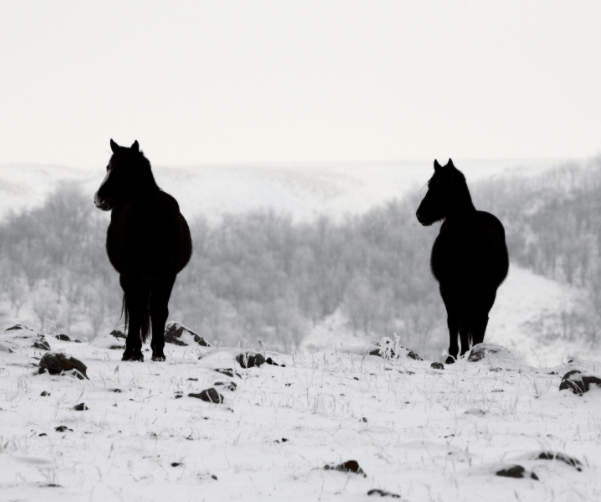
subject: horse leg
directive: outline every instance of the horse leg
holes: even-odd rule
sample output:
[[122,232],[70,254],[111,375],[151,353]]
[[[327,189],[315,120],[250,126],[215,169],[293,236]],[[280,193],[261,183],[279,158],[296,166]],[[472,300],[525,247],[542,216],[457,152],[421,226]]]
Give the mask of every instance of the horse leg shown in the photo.
[[150,300],[150,312],[152,327],[152,339],[151,344],[153,361],[165,361],[164,348],[164,337],[165,325],[169,314],[168,305],[169,300],[176,277],[175,275],[155,281],[152,285]]
[[148,316],[148,287],[140,280],[122,275],[120,277],[120,283],[124,291],[124,298],[126,313],[128,321],[126,326],[127,330],[126,347],[122,359],[124,361],[144,361],[144,357],[141,350],[142,346],[141,333],[144,316]]
[[488,315],[496,299],[496,291],[486,295],[480,305],[479,311],[476,314],[472,322],[473,326],[472,331],[473,331],[474,345],[476,344],[483,343],[489,318]]
[[453,364],[459,355],[458,337],[459,327],[459,315],[455,295],[447,289],[441,287],[440,289],[441,295],[447,311],[447,324],[449,332],[449,345],[448,356],[445,362],[447,364]]
[[464,356],[466,352],[470,349],[470,343],[471,325],[469,316],[464,312],[462,312],[461,319],[459,325],[459,329],[461,344],[461,356]]

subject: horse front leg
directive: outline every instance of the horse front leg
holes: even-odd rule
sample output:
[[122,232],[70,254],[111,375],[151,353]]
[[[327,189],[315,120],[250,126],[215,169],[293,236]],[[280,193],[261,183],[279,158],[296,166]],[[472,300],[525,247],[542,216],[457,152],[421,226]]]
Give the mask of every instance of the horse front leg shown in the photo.
[[448,288],[441,285],[440,291],[447,313],[447,323],[449,334],[449,343],[448,356],[444,364],[453,364],[458,357],[459,353],[458,337],[459,333],[459,322],[460,322],[458,301],[457,300],[458,296],[456,292]]
[[126,315],[127,323],[126,330],[127,328],[126,347],[122,359],[124,361],[144,361],[144,357],[142,353],[142,341],[141,336],[142,326],[145,320],[144,316],[148,317],[148,289],[143,282],[134,278],[120,275],[120,283],[124,292],[124,308]]
[[152,339],[151,344],[153,361],[165,361],[164,348],[165,343],[164,338],[165,325],[169,314],[168,304],[176,277],[175,275],[154,281],[152,285],[150,300],[150,314],[152,326]]

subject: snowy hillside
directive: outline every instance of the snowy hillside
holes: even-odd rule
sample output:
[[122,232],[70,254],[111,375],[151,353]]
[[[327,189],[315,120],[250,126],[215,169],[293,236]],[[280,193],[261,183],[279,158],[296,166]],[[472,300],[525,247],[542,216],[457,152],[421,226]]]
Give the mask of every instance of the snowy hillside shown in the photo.
[[[572,366],[560,366],[551,372],[519,363],[507,353],[490,354],[481,360],[434,369],[429,362],[402,357],[389,360],[366,354],[366,348],[328,350],[304,357],[267,353],[277,364],[243,369],[235,358],[242,350],[166,345],[167,363],[122,363],[120,349],[107,348],[120,341],[108,335],[91,346],[45,337],[51,348],[79,359],[87,366],[88,381],[68,376],[36,375],[43,351],[26,345],[38,336],[26,330],[6,331],[0,341],[0,415],[2,422],[0,449],[0,490],[3,500],[85,501],[233,500],[364,501],[386,497],[414,502],[439,501],[595,501],[601,494],[601,453],[598,416],[601,411],[601,390],[595,389],[581,397],[559,389],[561,377]],[[202,391],[212,389],[213,403],[201,400]],[[338,472],[341,463],[361,472]],[[578,363],[599,374],[600,366]]]
[[[202,215],[214,220],[224,213],[240,213],[259,208],[271,208],[289,213],[296,219],[309,219],[322,214],[338,217],[347,213],[360,213],[413,190],[418,193],[431,175],[432,161],[390,163],[340,163],[297,165],[237,166],[233,165],[213,166],[172,167],[154,166],[153,170],[159,185],[178,199],[185,215],[191,217]],[[55,166],[15,165],[0,165],[0,215],[4,215],[6,211],[41,205],[48,194],[62,181],[75,181],[83,183],[83,189],[91,200],[104,176],[104,165],[94,169],[78,169]],[[558,161],[465,161],[458,164],[470,181],[508,172],[518,172],[526,175],[537,173],[556,164]]]

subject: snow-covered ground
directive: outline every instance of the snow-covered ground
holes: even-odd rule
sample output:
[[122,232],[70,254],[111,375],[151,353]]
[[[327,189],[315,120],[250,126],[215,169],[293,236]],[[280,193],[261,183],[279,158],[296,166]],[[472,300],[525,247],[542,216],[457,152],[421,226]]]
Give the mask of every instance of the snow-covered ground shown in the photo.
[[[294,219],[310,219],[322,213],[336,218],[347,213],[361,213],[396,197],[401,197],[411,190],[419,191],[431,175],[432,161],[369,163],[338,163],[295,165],[232,165],[176,167],[152,166],[158,185],[178,199],[184,215],[190,218],[202,215],[213,221],[225,213],[241,213],[251,210],[268,207],[291,214]],[[43,165],[6,165],[0,165],[0,218],[10,209],[16,210],[41,205],[47,196],[62,181],[82,182],[82,188],[92,205],[92,198],[104,176],[104,165],[94,169],[73,168]],[[535,174],[560,163],[556,160],[537,160],[479,161],[471,160],[456,163],[470,181],[506,173]]]
[[[486,358],[478,362],[462,362],[436,370],[427,362],[404,358],[389,360],[363,354],[365,350],[339,348],[301,356],[266,353],[281,365],[244,369],[233,359],[241,350],[167,345],[168,362],[121,363],[121,350],[110,350],[100,339],[94,344],[65,342],[46,337],[52,348],[84,361],[89,379],[34,374],[43,350],[24,348],[5,351],[23,341],[20,330],[7,332],[1,337],[0,364],[0,496],[1,500],[88,501],[234,500],[353,501],[380,499],[379,494],[367,495],[371,489],[385,490],[409,501],[595,501],[601,499],[601,390],[594,390],[580,397],[558,389],[561,376],[511,359]],[[189,395],[214,387],[226,398],[223,404],[207,403]],[[357,460],[365,475],[323,469],[351,460]],[[542,452],[565,453],[583,465],[539,458]],[[524,468],[524,478],[499,477],[496,473],[517,464]],[[236,390],[225,390],[215,382],[236,382]],[[227,368],[235,370],[231,378],[214,370]],[[73,406],[83,403],[87,409],[76,411]],[[562,375],[570,366],[555,368]],[[601,368],[589,365],[597,374]]]

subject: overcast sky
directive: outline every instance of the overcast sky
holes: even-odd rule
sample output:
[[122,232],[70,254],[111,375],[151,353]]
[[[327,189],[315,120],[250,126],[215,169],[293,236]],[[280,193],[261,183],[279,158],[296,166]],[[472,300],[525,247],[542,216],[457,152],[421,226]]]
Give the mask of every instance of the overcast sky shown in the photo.
[[494,159],[587,157],[601,152],[601,1],[447,1],[326,1],[130,1],[42,2],[1,0],[0,11],[0,163],[33,162],[88,167],[105,165],[109,156],[109,138],[126,145],[137,139],[153,164],[178,165],[218,163],[398,160],[443,158]]

